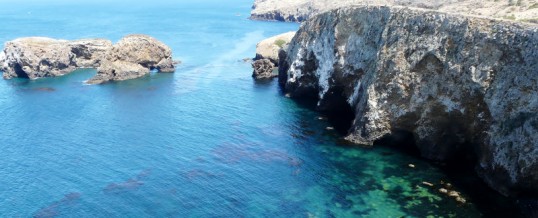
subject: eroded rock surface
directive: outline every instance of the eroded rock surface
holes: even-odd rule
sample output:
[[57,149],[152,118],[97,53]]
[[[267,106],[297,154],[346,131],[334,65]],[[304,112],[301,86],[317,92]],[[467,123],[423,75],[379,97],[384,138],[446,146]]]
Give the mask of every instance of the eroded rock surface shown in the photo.
[[275,66],[270,60],[266,59],[260,59],[262,60],[257,60],[252,63],[254,70],[253,74],[253,78],[258,79],[268,79],[276,77],[277,75],[272,73],[275,67]]
[[147,35],[130,35],[123,38],[108,51],[105,59],[99,68],[96,76],[87,82],[91,84],[97,84],[112,81],[119,81],[141,77],[149,74],[151,70],[155,70],[158,72],[174,72],[175,68],[171,50],[167,45]]
[[370,145],[382,138],[401,132],[411,133],[414,142],[424,157],[440,161],[461,159],[466,154],[477,155],[478,172],[491,187],[507,195],[538,193],[538,26],[459,16],[441,13],[392,7],[368,6],[334,10],[314,17],[303,24],[286,52],[281,52],[281,59],[279,80],[292,97],[313,97],[318,99],[319,110],[335,111],[348,106],[354,115],[347,139],[357,143]]
[[105,53],[113,44],[108,40],[98,39],[90,39],[71,41],[54,39],[42,37],[31,37],[27,38],[22,38],[7,42],[3,51],[0,55],[0,68],[3,72],[3,77],[7,79],[18,77],[34,79],[44,77],[50,77],[63,75],[71,72],[78,68],[94,67],[98,66]]

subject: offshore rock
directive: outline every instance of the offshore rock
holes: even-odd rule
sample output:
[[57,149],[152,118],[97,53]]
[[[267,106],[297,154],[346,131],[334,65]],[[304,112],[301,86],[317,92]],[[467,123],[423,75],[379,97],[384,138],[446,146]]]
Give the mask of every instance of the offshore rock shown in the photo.
[[153,70],[160,72],[174,72],[175,68],[175,63],[172,59],[172,53],[170,48],[163,43],[147,35],[130,35],[123,38],[108,51],[105,59],[99,68],[96,76],[88,81],[89,84],[98,84],[110,81],[119,81],[137,78],[147,75]]
[[105,52],[113,45],[110,41],[101,39],[89,39],[73,41],[59,40],[42,37],[29,37],[27,38],[22,38],[7,42],[3,51],[0,55],[0,70],[3,71],[3,77],[6,79],[17,77],[35,79],[43,77],[50,77],[63,75],[71,72],[78,68],[94,67],[98,65],[104,56]]
[[260,59],[262,60],[257,60],[252,63],[252,65],[254,69],[253,74],[252,76],[256,79],[270,79],[276,77],[277,75],[272,73],[275,67],[275,65],[268,59]]
[[493,188],[506,195],[537,194],[538,188],[538,26],[480,18],[465,17],[436,12],[395,7],[368,6],[337,9],[314,17],[303,24],[285,52],[281,52],[279,80],[288,94],[294,98],[315,97],[320,110],[334,111],[347,106],[355,118],[350,120],[351,125],[347,139],[356,143],[371,145],[382,138],[404,132],[412,135],[411,139],[425,158],[442,161],[460,159],[467,155],[476,156],[478,174]]

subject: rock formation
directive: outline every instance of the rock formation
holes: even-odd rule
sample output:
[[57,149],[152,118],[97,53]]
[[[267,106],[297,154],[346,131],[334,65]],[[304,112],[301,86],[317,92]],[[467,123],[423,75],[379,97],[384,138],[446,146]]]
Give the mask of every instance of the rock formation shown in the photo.
[[99,64],[105,53],[112,45],[111,41],[100,39],[91,39],[72,41],[62,40],[40,37],[30,37],[17,39],[6,43],[0,59],[1,63],[0,68],[3,72],[3,77],[7,79],[19,77],[34,79],[44,77],[60,76],[73,71],[78,68],[95,67]]
[[286,49],[296,32],[288,32],[282,34],[265,39],[258,43],[256,47],[256,56],[252,65],[254,69],[253,76],[256,79],[262,79],[273,78],[278,75],[273,74],[273,71],[276,66],[278,66],[279,60],[279,51],[282,49]]
[[476,156],[477,170],[483,179],[493,188],[506,195],[534,194],[538,192],[538,25],[520,24],[482,18],[465,17],[443,13],[394,7],[368,6],[334,10],[314,17],[303,24],[286,52],[281,52],[279,80],[291,97],[299,98],[310,97],[317,99],[319,110],[338,111],[347,107],[354,115],[347,139],[356,143],[370,145],[382,138],[400,133],[412,134],[412,139],[424,157],[434,160],[457,160],[468,154]]
[[270,60],[272,62],[276,65],[278,65],[278,54],[279,50],[287,46],[295,34],[295,32],[288,32],[268,38],[259,42],[256,47],[256,55],[255,60],[266,59]]
[[141,77],[150,73],[151,70],[155,70],[158,72],[174,72],[175,68],[172,58],[172,53],[170,48],[163,43],[149,36],[143,35],[130,35],[123,38],[108,51],[105,59],[99,68],[96,76],[87,82],[91,84],[97,84],[110,81],[119,81]]
[[146,75],[152,70],[160,72],[173,72],[175,68],[171,55],[171,48],[151,37],[143,35],[131,35],[125,37],[113,46],[109,40],[99,39],[87,39],[70,41],[39,37],[22,38],[7,42],[4,49],[0,54],[0,71],[3,71],[3,78],[8,79],[19,77],[33,79],[48,77],[60,76],[71,72],[79,68],[98,68],[98,74],[88,82],[94,84],[110,81],[116,81],[137,78]]
[[345,6],[363,6],[368,5],[391,6],[403,6],[407,7],[429,9],[443,12],[467,15],[491,17],[504,19],[525,21],[538,23],[538,1],[534,0],[497,0],[493,1],[473,0],[446,0],[442,1],[422,0],[255,0],[251,14],[251,19],[260,20],[269,20],[295,22],[301,22],[319,13]]
[[257,60],[252,63],[253,69],[254,67],[253,77],[256,79],[268,79],[276,77],[277,75],[273,73],[275,66],[270,60],[266,59],[260,59],[262,60]]

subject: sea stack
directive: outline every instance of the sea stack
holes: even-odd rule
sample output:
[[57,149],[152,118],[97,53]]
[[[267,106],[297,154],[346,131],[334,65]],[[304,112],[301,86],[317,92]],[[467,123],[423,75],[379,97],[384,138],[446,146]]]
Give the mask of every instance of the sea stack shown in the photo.
[[295,36],[295,32],[289,32],[281,34],[266,39],[259,42],[256,47],[256,55],[252,64],[254,69],[253,74],[254,79],[268,79],[272,78],[277,77],[277,74],[272,72],[276,70],[275,67],[278,67],[279,61],[279,54],[280,50],[285,50],[293,37]]
[[71,72],[78,68],[91,68],[99,66],[100,63],[104,56],[106,51],[112,47],[112,43],[108,40],[100,39],[88,39],[71,41],[65,40],[60,40],[43,37],[30,37],[26,38],[20,38],[6,43],[3,51],[0,55],[0,68],[3,72],[3,78],[8,79],[16,77],[35,79],[43,77],[51,77],[63,75]]
[[172,51],[168,46],[152,37],[145,35],[130,35],[123,38],[108,51],[102,64],[97,70],[97,75],[88,81],[89,84],[98,84],[110,81],[119,81],[141,77],[150,73],[150,71],[155,70],[158,72],[174,72],[175,68],[175,64],[172,58]]

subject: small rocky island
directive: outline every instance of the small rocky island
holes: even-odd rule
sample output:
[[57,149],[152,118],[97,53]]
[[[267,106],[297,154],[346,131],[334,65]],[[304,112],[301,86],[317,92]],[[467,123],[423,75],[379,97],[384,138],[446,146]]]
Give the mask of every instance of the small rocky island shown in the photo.
[[16,77],[34,79],[45,77],[53,77],[68,74],[79,68],[97,68],[97,75],[87,82],[91,84],[98,84],[110,81],[119,81],[137,78],[147,75],[153,70],[160,72],[174,72],[175,66],[170,48],[163,43],[147,35],[128,35],[113,45],[110,40],[100,39],[87,39],[70,41],[66,40],[60,40],[42,37],[34,37],[22,38],[7,42],[4,49],[0,54],[0,71],[4,71],[3,76],[7,80]]

